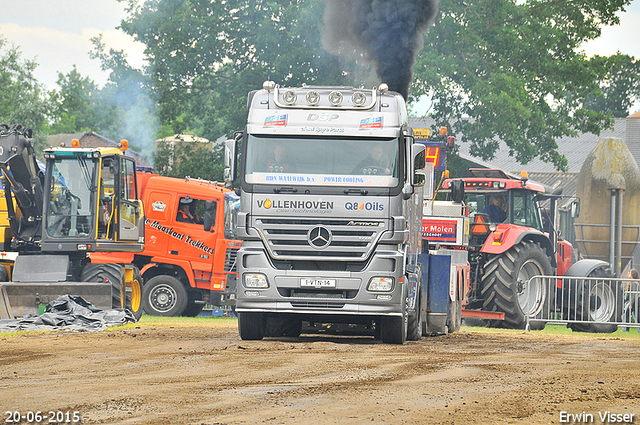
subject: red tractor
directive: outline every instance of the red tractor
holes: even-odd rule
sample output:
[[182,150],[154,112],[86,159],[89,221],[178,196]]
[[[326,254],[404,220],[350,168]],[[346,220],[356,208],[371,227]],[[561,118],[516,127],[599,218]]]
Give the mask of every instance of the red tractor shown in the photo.
[[[568,310],[555,303],[568,303],[567,298],[557,294],[564,294],[559,280],[558,287],[550,287],[540,279],[528,280],[535,275],[556,276],[596,276],[608,275],[607,263],[594,260],[584,260],[572,265],[572,245],[559,237],[553,226],[557,202],[562,190],[547,194],[543,185],[529,181],[525,173],[518,179],[496,169],[469,169],[474,177],[463,178],[465,193],[465,203],[469,210],[470,222],[470,234],[468,252],[471,269],[471,281],[467,293],[463,316],[484,319],[488,325],[523,329],[529,320],[531,329],[543,329],[545,322],[535,321],[535,317],[548,319],[549,312]],[[583,324],[571,324],[571,328],[578,331],[607,332],[613,331],[617,327]],[[550,200],[550,214],[543,213],[539,203],[546,199]],[[443,181],[443,191],[450,191],[454,178]],[[604,300],[592,300],[592,309],[601,308]],[[580,208],[576,201],[573,206]]]

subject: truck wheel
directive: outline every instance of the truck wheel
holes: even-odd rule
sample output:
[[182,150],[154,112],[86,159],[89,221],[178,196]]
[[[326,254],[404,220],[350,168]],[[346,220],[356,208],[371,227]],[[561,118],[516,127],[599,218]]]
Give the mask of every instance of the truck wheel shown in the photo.
[[87,264],[82,270],[80,280],[82,282],[109,282],[112,286],[112,308],[123,308],[122,301],[123,290],[126,295],[124,284],[124,270],[122,266],[118,264]]
[[[622,319],[623,298],[622,291],[616,291],[615,282],[599,281],[590,281],[578,282],[578,290],[574,291],[575,297],[571,304],[576,307],[570,317],[589,322],[615,322]],[[617,325],[586,323],[570,323],[567,327],[578,332],[603,333],[614,333],[617,329]],[[589,277],[603,277],[607,278],[614,277],[607,269],[599,268],[590,273]]]
[[133,280],[130,287],[127,287],[126,301],[126,305],[132,312],[137,321],[140,320],[143,313],[142,300],[142,295],[143,281],[139,268],[134,266]]
[[292,337],[296,338],[299,337],[302,331],[302,320],[293,315],[274,315],[267,318],[266,323],[266,328],[264,332],[264,336],[269,337]]
[[[526,318],[535,316],[545,311],[549,301],[549,291],[545,283],[539,280],[528,282],[530,278],[536,275],[551,275],[552,271],[550,261],[545,252],[537,242],[523,241],[502,254],[491,257],[484,266],[484,273],[481,278],[482,294],[484,299],[483,308],[488,311],[505,312],[505,319],[500,325],[510,328],[524,329],[526,325]],[[531,321],[530,325],[531,329],[543,329],[546,323]]]
[[242,340],[262,340],[265,335],[265,324],[264,315],[261,313],[253,313],[237,312],[238,320],[238,328],[239,334]]
[[8,270],[5,266],[4,263],[0,263],[0,282],[8,282],[9,280],[9,275]]
[[196,317],[203,310],[204,306],[202,302],[202,293],[199,291],[188,291],[188,299],[186,307],[182,315],[188,317]]
[[449,321],[447,329],[448,333],[458,332],[460,329],[462,320],[461,317],[462,303],[462,299],[454,301],[451,301],[449,305]]
[[181,281],[171,276],[163,275],[158,275],[149,280],[143,287],[143,303],[145,312],[150,315],[161,316],[179,316],[183,314],[187,306],[188,296],[186,289]]
[[402,315],[400,316],[380,316],[381,334],[381,339],[383,343],[390,344],[404,344],[407,338],[408,324],[408,318],[406,306],[407,302],[406,301],[407,296],[406,293],[406,289],[403,290]]
[[424,303],[423,296],[422,288],[420,285],[418,297],[414,311],[410,311],[408,315],[407,334],[406,339],[412,341],[417,341],[421,339],[422,335],[423,321],[422,322],[421,308],[423,301]]

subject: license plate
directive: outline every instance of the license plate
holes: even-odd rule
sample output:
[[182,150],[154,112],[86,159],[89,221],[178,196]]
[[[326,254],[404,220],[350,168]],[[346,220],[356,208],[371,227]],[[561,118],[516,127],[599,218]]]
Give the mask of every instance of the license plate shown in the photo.
[[308,279],[302,278],[300,282],[301,287],[305,287],[328,288],[334,288],[336,285],[336,279]]

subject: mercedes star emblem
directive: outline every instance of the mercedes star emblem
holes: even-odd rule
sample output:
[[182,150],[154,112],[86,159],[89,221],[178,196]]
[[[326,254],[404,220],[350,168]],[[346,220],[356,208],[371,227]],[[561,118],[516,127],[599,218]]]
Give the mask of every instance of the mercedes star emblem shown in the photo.
[[315,226],[310,229],[307,235],[308,239],[308,243],[313,247],[317,249],[322,249],[328,247],[330,244],[332,239],[332,235],[329,229],[323,226]]

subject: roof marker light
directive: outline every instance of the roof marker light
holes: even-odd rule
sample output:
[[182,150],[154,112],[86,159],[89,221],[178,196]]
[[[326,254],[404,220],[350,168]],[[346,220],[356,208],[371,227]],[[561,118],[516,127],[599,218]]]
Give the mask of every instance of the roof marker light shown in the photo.
[[366,100],[366,96],[363,92],[357,91],[352,96],[352,102],[357,106],[362,106],[365,104]]
[[310,90],[306,95],[306,99],[307,101],[310,105],[314,106],[318,104],[320,100],[320,93],[314,90]]
[[284,102],[288,104],[288,105],[292,105],[296,102],[297,98],[297,97],[296,93],[292,90],[288,90],[284,92],[283,97]]
[[343,96],[341,92],[337,91],[332,91],[329,95],[329,101],[333,106],[337,106],[341,104],[343,100]]

